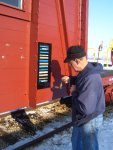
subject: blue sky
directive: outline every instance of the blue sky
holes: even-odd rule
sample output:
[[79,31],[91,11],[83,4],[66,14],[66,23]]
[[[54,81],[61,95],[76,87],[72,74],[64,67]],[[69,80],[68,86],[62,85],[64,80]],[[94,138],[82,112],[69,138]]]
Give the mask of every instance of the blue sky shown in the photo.
[[88,23],[89,21],[88,26],[88,47],[93,48],[98,48],[98,46],[101,42],[102,40],[103,42],[103,46],[107,47],[108,45],[109,47],[110,40],[113,39],[113,0],[89,0],[89,18]]

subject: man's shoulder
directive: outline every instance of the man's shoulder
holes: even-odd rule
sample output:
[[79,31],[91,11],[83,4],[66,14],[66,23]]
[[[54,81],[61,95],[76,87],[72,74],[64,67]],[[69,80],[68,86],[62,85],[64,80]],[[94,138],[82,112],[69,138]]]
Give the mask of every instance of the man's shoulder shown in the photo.
[[85,78],[86,81],[97,82],[95,81],[99,82],[97,81],[102,81],[100,74],[96,73],[92,74],[90,74],[87,76]]

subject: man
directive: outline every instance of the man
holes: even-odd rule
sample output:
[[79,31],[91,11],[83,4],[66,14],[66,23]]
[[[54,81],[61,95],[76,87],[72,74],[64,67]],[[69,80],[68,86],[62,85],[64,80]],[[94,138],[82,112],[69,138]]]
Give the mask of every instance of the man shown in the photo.
[[64,61],[64,63],[69,63],[69,64],[75,72],[78,72],[78,75],[75,77],[70,77],[66,76],[62,77],[62,81],[66,84],[70,82],[71,83],[76,86],[75,87],[71,89],[72,95],[72,119],[73,125],[72,140],[72,144],[73,150],[97,150],[99,149],[98,140],[98,135],[97,137],[99,125],[102,124],[103,117],[103,113],[105,110],[105,100],[102,82],[101,80],[100,73],[102,70],[102,65],[97,63],[90,63],[87,61],[86,54],[84,50],[81,46],[71,46],[70,48],[69,46],[67,53],[67,57]]

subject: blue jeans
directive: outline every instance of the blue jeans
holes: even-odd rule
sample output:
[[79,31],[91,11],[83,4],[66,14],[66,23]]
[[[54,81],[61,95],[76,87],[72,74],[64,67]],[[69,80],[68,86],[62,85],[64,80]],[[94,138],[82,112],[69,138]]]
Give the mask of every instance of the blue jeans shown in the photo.
[[98,130],[102,124],[103,120],[103,115],[100,115],[95,118],[91,120],[85,124],[78,127],[76,126],[73,127],[72,136],[72,146],[73,150],[99,150],[98,139]]

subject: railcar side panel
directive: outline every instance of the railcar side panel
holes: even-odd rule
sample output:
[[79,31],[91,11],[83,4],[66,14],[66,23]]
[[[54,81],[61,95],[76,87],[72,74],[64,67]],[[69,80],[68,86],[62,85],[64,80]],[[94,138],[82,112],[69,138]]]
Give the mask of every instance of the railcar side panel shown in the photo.
[[[87,22],[88,0],[52,0],[39,0],[35,1],[29,0],[29,4],[27,0],[20,0],[24,3],[21,9],[2,2],[0,2],[0,66],[0,106],[1,104],[0,112],[21,108],[27,106],[31,106],[35,108],[36,104],[52,100],[53,99],[59,98],[67,95],[66,88],[64,85],[61,89],[60,82],[61,84],[61,77],[64,75],[74,74],[67,64],[63,63],[66,53],[67,47],[76,44],[82,44],[83,47],[87,47],[86,39],[87,37]],[[84,31],[84,37],[81,36]],[[82,14],[84,11],[84,17]]]
[[8,110],[12,110],[27,106],[29,105],[28,92],[28,87],[29,67],[29,42],[30,34],[30,15],[29,11],[30,11],[28,7],[28,10],[26,5],[25,12],[21,10],[20,10],[4,4],[5,5],[1,4],[0,7],[0,107],[0,112],[3,112]]

